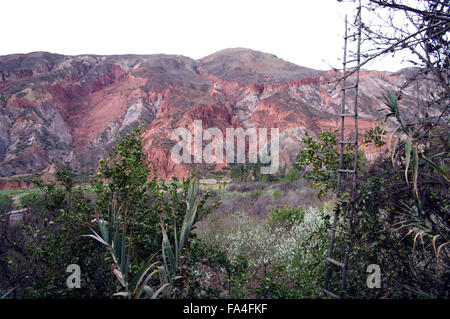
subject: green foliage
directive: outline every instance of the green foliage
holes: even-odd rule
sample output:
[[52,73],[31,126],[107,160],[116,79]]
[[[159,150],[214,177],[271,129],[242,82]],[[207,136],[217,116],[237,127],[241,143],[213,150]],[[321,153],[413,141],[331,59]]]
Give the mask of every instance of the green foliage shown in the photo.
[[[349,292],[351,296],[374,298],[421,298],[425,296],[430,296],[448,298],[448,284],[445,279],[448,275],[448,259],[444,252],[448,239],[446,221],[442,218],[448,218],[448,202],[443,195],[434,194],[431,199],[427,193],[427,207],[425,212],[419,210],[413,194],[408,188],[398,191],[405,185],[400,186],[398,178],[389,167],[389,161],[383,161],[383,173],[368,177],[361,182],[360,191],[355,207],[356,214],[353,232],[351,234],[351,247],[349,281]],[[382,268],[383,289],[368,290],[362,276],[368,264],[377,264]]]
[[244,252],[238,254],[231,262],[231,266],[228,270],[227,275],[230,282],[229,289],[229,296],[233,298],[242,298],[246,297],[246,293],[244,291],[251,277],[249,264],[248,259]]
[[[388,110],[385,120],[389,119],[398,126],[390,134],[388,143],[392,151],[388,160],[382,156],[370,165],[359,157],[358,193],[355,197],[356,201],[352,204],[354,213],[352,227],[346,240],[350,240],[350,260],[348,276],[347,295],[368,298],[384,298],[439,297],[448,298],[449,248],[448,228],[450,201],[448,194],[448,135],[440,125],[428,123],[408,123],[402,118],[396,94],[383,98]],[[304,172],[303,176],[311,181],[322,197],[328,188],[335,191],[339,152],[336,132],[323,132],[316,141],[307,135],[303,140],[305,146],[299,155],[297,163]],[[366,289],[366,267],[370,264],[377,264],[382,268],[383,289]],[[366,147],[370,143],[374,143],[376,148],[384,145],[384,136],[388,132],[383,128],[377,126],[364,133]],[[347,228],[348,218],[348,207],[338,203],[334,209],[339,212],[338,228]],[[352,169],[353,154],[350,147],[345,147],[343,167],[347,169]],[[331,289],[339,291],[340,277],[331,278]],[[344,247],[344,238],[338,234],[336,238],[336,247]],[[343,260],[344,256],[339,254],[339,248],[336,260]]]
[[[324,198],[329,190],[336,191],[337,185],[337,171],[339,167],[339,155],[338,130],[332,132],[326,131],[320,133],[317,139],[313,138],[307,132],[302,140],[304,147],[298,155],[296,163],[299,169],[303,172],[302,177],[312,182],[312,187],[317,190],[319,199]],[[354,155],[353,146],[346,143],[343,147],[343,156],[342,169],[353,169]],[[366,159],[363,151],[358,151],[358,168],[366,167]]]
[[281,208],[277,207],[273,207],[270,209],[269,220],[271,223],[289,225],[293,223],[299,223],[303,221],[305,213],[304,209],[285,205]]
[[243,164],[235,164],[237,165],[232,165],[230,173],[230,176],[233,180],[243,182],[241,181],[245,181],[248,177],[248,173],[249,173],[245,165]]
[[[360,178],[360,191],[355,205],[356,217],[353,235],[353,259],[356,273],[350,276],[355,295],[364,295],[370,297],[441,297],[448,298],[448,287],[449,263],[448,253],[450,240],[448,236],[449,206],[448,188],[449,184],[447,172],[448,136],[441,126],[425,122],[418,124],[408,123],[402,118],[396,94],[383,97],[388,110],[386,120],[391,119],[397,126],[389,136],[389,144],[392,148],[390,159],[381,158],[370,167],[369,171]],[[364,284],[357,279],[363,271],[363,260],[368,260],[373,263],[379,264],[384,271],[385,278],[383,291],[374,291],[370,294],[363,289]]]
[[10,196],[4,195],[0,195],[0,205],[11,205],[13,202],[12,198]]
[[11,210],[13,206],[13,201],[11,197],[7,195],[0,195],[0,215],[1,215]]
[[280,179],[281,181],[286,182],[294,182],[298,180],[299,178],[299,174],[298,170],[294,167],[292,167],[285,176]]
[[[30,214],[24,218],[23,223],[9,227],[5,225],[0,226],[0,255],[8,257],[0,261],[0,270],[1,274],[0,287],[6,289],[17,287],[13,292],[15,298],[99,298],[109,296],[114,288],[108,265],[103,258],[102,250],[88,240],[80,237],[89,231],[91,215],[89,200],[85,199],[82,189],[77,189],[70,183],[71,177],[68,172],[63,171],[58,176],[58,185],[54,183],[46,184],[38,181],[41,191],[24,199],[22,204],[30,209]],[[72,263],[79,264],[82,268],[81,289],[69,289],[66,285],[66,267]]]
[[252,223],[240,222],[232,229],[226,238],[221,240],[222,246],[227,249],[230,260],[234,266],[233,297],[238,298],[246,297],[257,298],[317,298],[317,289],[324,274],[324,261],[326,257],[328,244],[329,217],[328,212],[311,207],[307,210],[297,210],[293,207],[284,209],[293,217],[288,223],[280,222],[273,222],[269,219],[265,222],[256,225]]
[[280,198],[281,194],[281,191],[279,189],[275,189],[273,193],[273,194],[274,199],[276,199]]
[[262,194],[262,190],[260,189],[255,189],[250,192],[251,196],[258,197]]
[[[321,132],[317,140],[315,139],[307,133],[302,140],[304,147],[299,154],[296,162],[300,170],[303,171],[303,178],[313,182],[312,187],[318,191],[319,198],[324,197],[328,190],[335,190],[337,185],[337,170],[339,167],[339,154],[337,130],[333,132]],[[350,169],[353,162],[353,158],[352,147],[348,145],[345,148],[345,152],[343,158],[343,169]]]
[[[248,262],[245,256],[241,255],[232,261],[228,258],[227,250],[223,248],[217,241],[209,242],[197,238],[192,241],[190,255],[193,262],[192,267],[200,269],[207,269],[202,271],[192,271],[190,281],[190,293],[189,297],[193,297],[220,298],[224,295],[234,298],[241,298],[245,297],[243,290],[249,278],[248,269],[249,271]],[[212,283],[211,277],[215,277]]]
[[[271,174],[261,174],[261,168],[263,165],[260,160],[258,155],[257,163],[231,164],[230,177],[235,181],[241,182],[254,181],[266,182],[273,181],[276,177]],[[268,165],[270,164],[263,164]]]
[[96,213],[102,218],[107,219],[109,215],[116,214],[119,221],[129,228],[125,233],[137,233],[137,244],[132,256],[141,260],[146,256],[151,255],[159,245],[160,239],[160,233],[158,229],[159,212],[149,205],[159,194],[158,186],[155,179],[148,182],[149,174],[148,163],[142,149],[142,140],[140,136],[140,126],[132,132],[126,135],[121,141],[117,141],[108,158],[99,160],[99,168],[94,186],[97,197],[95,207]]
[[366,147],[370,145],[370,144],[374,144],[376,148],[380,147],[386,144],[385,143],[383,139],[383,137],[387,134],[387,130],[378,125],[365,131],[364,136],[364,143]]

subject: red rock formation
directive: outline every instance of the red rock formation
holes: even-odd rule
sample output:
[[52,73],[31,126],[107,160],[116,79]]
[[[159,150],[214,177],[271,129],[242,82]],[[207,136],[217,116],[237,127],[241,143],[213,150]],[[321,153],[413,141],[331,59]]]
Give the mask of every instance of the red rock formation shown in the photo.
[[[316,134],[325,129],[334,129],[338,122],[337,115],[341,97],[339,87],[335,88],[336,72],[311,70],[282,60],[272,55],[245,49],[231,49],[219,52],[197,61],[181,56],[158,55],[144,56],[131,55],[117,56],[65,56],[39,52],[22,55],[0,56],[0,176],[8,176],[42,170],[53,162],[68,166],[73,170],[80,173],[96,168],[98,158],[106,155],[116,133],[126,133],[133,125],[146,124],[143,134],[145,150],[160,178],[183,177],[196,167],[173,163],[170,155],[171,147],[177,142],[171,140],[171,132],[178,127],[192,129],[194,120],[203,120],[203,130],[215,126],[225,134],[226,127],[278,127],[283,138],[281,147],[283,162],[291,162],[300,148],[298,140],[305,130]],[[360,88],[360,130],[370,127],[378,115],[377,110],[382,104],[377,98],[386,90],[403,81],[402,72],[392,73],[373,71],[362,71]],[[406,112],[414,112],[414,95],[407,92],[401,101]],[[224,165],[211,165],[208,169],[219,168]]]

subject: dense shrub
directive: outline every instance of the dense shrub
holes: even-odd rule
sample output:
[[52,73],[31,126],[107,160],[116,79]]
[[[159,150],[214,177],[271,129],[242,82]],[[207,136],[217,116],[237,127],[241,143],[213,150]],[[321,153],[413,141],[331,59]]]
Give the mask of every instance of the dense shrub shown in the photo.
[[277,207],[272,207],[270,210],[269,221],[275,224],[279,224],[288,225],[295,223],[302,222],[304,218],[305,213],[305,209],[285,205],[281,208]]
[[6,195],[0,195],[0,214],[3,214],[11,210],[13,206],[13,201],[11,197]]
[[256,190],[263,190],[267,187],[264,183],[250,182],[245,182],[241,183],[233,183],[229,186],[226,188],[227,192],[232,192],[234,191],[246,193],[244,192],[250,192]]
[[248,267],[244,268],[246,273],[241,277],[248,278],[241,288],[245,296],[260,298],[312,298],[317,297],[317,288],[324,273],[324,265],[323,261],[326,257],[328,241],[327,230],[329,226],[328,221],[329,217],[327,212],[312,207],[305,211],[303,220],[294,220],[289,228],[282,225],[272,225],[268,223],[261,223],[257,225],[250,223],[245,219],[238,219],[235,225],[228,235],[221,242],[222,247],[227,250],[231,262],[238,262],[244,260]]
[[[387,297],[392,298],[418,298],[431,297],[448,298],[450,285],[449,278],[449,271],[448,236],[449,204],[448,193],[438,184],[425,186],[419,180],[420,194],[420,202],[414,197],[413,185],[409,185],[399,177],[399,172],[392,167],[390,159],[379,159],[363,177],[360,187],[360,193],[354,207],[355,213],[354,229],[352,233],[351,270],[349,277],[350,293],[355,296],[375,298]],[[367,290],[361,276],[368,264],[378,264],[382,270],[382,289]]]
[[278,189],[274,189],[273,194],[274,199],[279,199],[281,196],[281,191]]
[[[106,298],[115,290],[108,264],[103,257],[103,250],[87,239],[80,236],[87,233],[92,225],[90,221],[93,216],[90,209],[90,203],[84,199],[83,192],[79,189],[73,188],[71,177],[66,171],[58,174],[58,182],[62,185],[38,183],[42,191],[27,198],[22,203],[30,209],[30,214],[26,216],[23,223],[15,225],[2,224],[0,230],[0,254],[3,258],[0,262],[0,270],[1,274],[0,285],[2,289],[17,288],[10,294],[17,298],[66,298],[70,297],[85,298]],[[81,268],[81,289],[69,289],[66,285],[66,267],[70,264],[78,264]]]
[[298,180],[299,180],[299,171],[294,167],[292,167],[285,175],[285,176],[280,179],[281,181],[286,182],[294,182]]
[[[302,177],[307,180],[312,182],[312,187],[317,190],[317,196],[320,198],[325,197],[329,190],[336,191],[337,185],[337,171],[339,167],[339,147],[337,130],[321,132],[317,139],[307,133],[302,140],[304,147],[300,152],[297,158],[296,164],[302,173]],[[353,151],[353,147],[350,143],[345,145],[342,160],[342,169],[353,169],[353,162],[354,158]],[[361,149],[358,153],[358,167],[362,167],[366,166],[366,160],[364,152]]]

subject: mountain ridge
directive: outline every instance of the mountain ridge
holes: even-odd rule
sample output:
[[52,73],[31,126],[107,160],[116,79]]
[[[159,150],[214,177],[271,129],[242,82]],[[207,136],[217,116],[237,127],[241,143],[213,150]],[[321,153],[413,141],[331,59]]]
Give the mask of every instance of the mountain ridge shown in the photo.
[[[200,119],[205,123],[204,128],[216,127],[223,131],[228,127],[279,127],[281,136],[281,161],[291,165],[300,147],[298,140],[306,130],[315,133],[334,127],[338,121],[336,116],[340,101],[340,90],[335,87],[338,74],[334,71],[321,71],[295,65],[270,54],[248,49],[234,48],[220,51],[197,60],[179,55],[86,55],[68,56],[43,52],[0,56],[0,177],[35,172],[57,163],[79,173],[96,169],[98,159],[105,156],[109,150],[115,134],[128,132],[132,126],[142,123],[145,127],[143,134],[145,151],[162,178],[187,176],[192,166],[172,163],[169,151],[174,143],[169,134],[177,127],[192,128],[193,120]],[[361,129],[374,124],[380,102],[377,98],[382,92],[399,86],[404,79],[401,71],[387,72],[361,70]],[[414,94],[410,92],[402,100],[406,112],[414,112]],[[216,169],[222,166],[200,165],[206,169]]]

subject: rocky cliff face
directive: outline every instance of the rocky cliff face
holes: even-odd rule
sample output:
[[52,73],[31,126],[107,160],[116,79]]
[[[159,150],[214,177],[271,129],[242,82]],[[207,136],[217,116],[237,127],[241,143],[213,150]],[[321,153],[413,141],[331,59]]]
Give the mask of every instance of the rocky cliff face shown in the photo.
[[[193,166],[188,164],[175,164],[169,155],[175,142],[171,138],[172,131],[179,127],[193,128],[193,120],[203,120],[203,128],[218,127],[225,134],[226,127],[278,127],[280,131],[281,162],[292,163],[300,147],[298,139],[307,131],[317,133],[324,129],[335,129],[341,94],[335,86],[336,74],[332,71],[318,71],[298,66],[271,55],[246,49],[228,49],[198,60],[172,55],[68,56],[39,52],[21,55],[0,56],[0,177],[39,171],[54,163],[68,166],[79,174],[96,168],[98,159],[106,155],[116,134],[128,132],[135,125],[144,124],[145,128],[143,134],[146,152],[160,178],[187,176]],[[404,82],[404,72],[392,73],[372,71],[361,71],[360,129],[372,126],[382,104],[377,97]],[[402,105],[408,115],[414,113],[415,94],[403,95]]]

